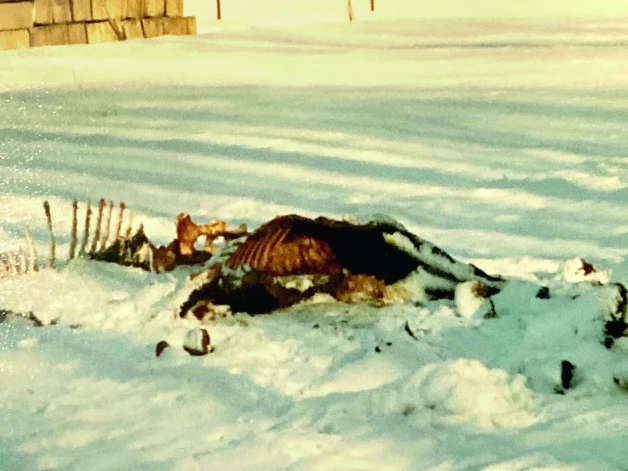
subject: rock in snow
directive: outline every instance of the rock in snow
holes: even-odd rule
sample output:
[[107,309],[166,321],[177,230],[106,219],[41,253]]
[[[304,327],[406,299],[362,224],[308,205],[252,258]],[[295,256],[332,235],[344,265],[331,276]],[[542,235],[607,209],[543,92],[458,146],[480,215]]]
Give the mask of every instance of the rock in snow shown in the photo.
[[192,329],[187,332],[183,344],[183,349],[191,355],[194,356],[200,356],[205,355],[215,350],[211,344],[210,337],[206,329],[200,328],[202,329]]

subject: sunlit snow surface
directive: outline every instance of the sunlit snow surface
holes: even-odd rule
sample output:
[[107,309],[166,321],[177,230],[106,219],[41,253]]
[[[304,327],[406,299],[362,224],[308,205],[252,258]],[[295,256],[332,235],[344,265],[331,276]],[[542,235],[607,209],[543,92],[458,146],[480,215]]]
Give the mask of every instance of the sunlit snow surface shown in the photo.
[[[530,24],[491,29],[484,37],[466,30],[392,21],[276,29],[214,26],[207,35],[78,48],[53,48],[0,52],[0,252],[25,246],[24,227],[30,226],[42,263],[48,251],[42,201],[51,201],[60,270],[0,280],[0,309],[33,313],[56,325],[37,329],[12,320],[0,324],[0,469],[151,470],[592,470],[628,469],[628,399],[612,378],[628,378],[628,359],[620,343],[610,352],[599,343],[611,293],[574,287],[573,258],[580,257],[611,273],[611,280],[628,283],[628,82],[624,47],[628,32],[616,23],[565,24],[543,29]],[[493,300],[499,319],[460,316],[451,302],[384,306],[334,304],[324,300],[255,319],[242,314],[207,325],[216,352],[193,358],[177,348],[191,324],[176,318],[177,308],[191,288],[184,269],[160,275],[82,260],[67,263],[72,202],[100,199],[124,200],[153,241],[164,244],[174,237],[174,215],[186,210],[196,222],[218,218],[255,227],[279,214],[340,217],[383,213],[462,260],[514,280]],[[577,366],[573,389],[560,391],[560,364],[565,359]],[[548,286],[557,296],[547,302],[534,297],[540,285]],[[164,338],[174,346],[157,359],[153,347]]]

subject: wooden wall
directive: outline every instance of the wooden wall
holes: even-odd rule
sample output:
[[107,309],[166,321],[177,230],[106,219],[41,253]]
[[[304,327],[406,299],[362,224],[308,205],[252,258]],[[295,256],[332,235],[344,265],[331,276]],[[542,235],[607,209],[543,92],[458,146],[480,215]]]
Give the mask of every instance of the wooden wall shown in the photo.
[[0,50],[52,45],[89,44],[170,35],[196,34],[196,21],[194,17],[183,17],[183,0],[38,0],[26,1],[0,0]]

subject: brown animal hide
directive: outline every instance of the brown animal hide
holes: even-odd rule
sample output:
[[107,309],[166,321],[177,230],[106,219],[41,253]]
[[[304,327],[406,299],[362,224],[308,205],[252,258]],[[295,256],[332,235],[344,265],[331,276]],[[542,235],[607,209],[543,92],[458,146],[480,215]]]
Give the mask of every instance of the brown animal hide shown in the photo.
[[233,269],[241,265],[248,265],[269,275],[280,276],[299,274],[336,274],[340,272],[341,268],[329,243],[312,232],[306,223],[308,219],[295,216],[282,216],[274,219],[258,228],[227,260],[226,265]]
[[289,306],[310,297],[316,293],[326,293],[341,301],[354,302],[382,299],[392,292],[397,299],[407,297],[412,294],[394,284],[418,270],[429,274],[422,279],[434,281],[434,287],[426,286],[425,293],[436,297],[453,296],[455,285],[463,280],[484,279],[492,294],[498,291],[503,279],[486,274],[476,267],[455,260],[442,250],[412,234],[398,224],[378,221],[364,224],[356,224],[324,218],[311,219],[295,215],[279,216],[263,225],[249,236],[225,261],[225,270],[192,293],[179,314],[184,316],[202,300],[204,306],[227,305],[235,312],[262,313]]

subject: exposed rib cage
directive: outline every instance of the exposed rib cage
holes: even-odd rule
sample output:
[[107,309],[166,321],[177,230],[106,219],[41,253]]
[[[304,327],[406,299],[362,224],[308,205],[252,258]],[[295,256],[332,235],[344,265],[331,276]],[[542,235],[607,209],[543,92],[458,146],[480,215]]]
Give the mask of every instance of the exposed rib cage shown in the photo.
[[283,216],[274,219],[258,228],[228,259],[226,263],[230,268],[234,269],[241,265],[248,265],[269,275],[276,276],[281,276],[297,274],[325,274],[330,275],[339,273],[341,268],[330,245],[326,241],[316,237],[300,228],[298,223],[307,221],[297,216]]
[[[213,242],[220,237],[231,240],[248,234],[246,225],[231,229],[224,221],[213,220],[205,224],[195,224],[187,213],[181,213],[175,218],[176,238],[166,246],[156,247],[144,233],[142,223],[134,232],[133,227],[133,213],[128,210],[124,202],[120,202],[116,210],[113,201],[106,202],[101,198],[95,211],[89,199],[85,208],[85,218],[82,225],[78,219],[79,204],[75,199],[72,204],[72,219],[68,260],[81,257],[127,266],[139,267],[145,270],[158,272],[171,270],[180,265],[192,265],[204,263],[210,258],[215,247]],[[0,253],[0,277],[13,276],[34,272],[44,267],[55,268],[57,264],[57,244],[53,229],[53,221],[50,204],[46,200],[43,205],[50,240],[48,260],[41,266],[30,234],[27,227],[28,251],[21,247],[16,251]],[[198,237],[205,237],[205,248],[201,250],[194,248]],[[83,227],[81,235],[79,226]]]
[[478,278],[490,284],[503,281],[498,277],[492,277],[472,265],[454,260],[451,256],[432,244],[412,234],[400,225],[377,221],[361,224],[321,217],[312,219],[296,215],[279,216],[259,227],[229,256],[225,264],[232,269],[245,265],[271,276],[302,275],[333,275],[345,270],[355,274],[359,273],[376,277],[389,285],[404,278],[419,268],[434,276],[455,283]]
[[34,246],[29,228],[27,227],[25,232],[28,246],[28,249],[24,249],[21,245],[17,251],[11,251],[0,253],[0,278],[35,272],[39,271],[39,266],[37,260],[37,252]]
[[[90,234],[92,212],[91,203],[88,199],[80,245],[77,255],[78,237],[78,203],[75,199],[72,204],[72,225],[70,233],[71,239],[68,260],[78,257],[97,258],[115,243],[123,238],[129,238],[132,232],[133,214],[128,212],[125,233],[121,234],[125,221],[125,215],[126,205],[121,201],[118,207],[115,231],[111,233],[111,221],[114,216],[114,201],[106,203],[104,199],[100,199],[93,234]],[[43,206],[50,240],[49,245],[49,253],[46,262],[41,265],[28,226],[26,230],[27,249],[20,245],[17,251],[10,251],[0,254],[0,277],[15,276],[36,272],[43,268],[57,268],[57,244],[53,229],[53,223],[50,205],[48,201],[44,201]]]

